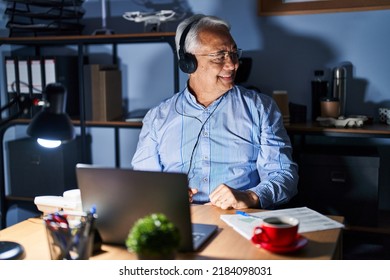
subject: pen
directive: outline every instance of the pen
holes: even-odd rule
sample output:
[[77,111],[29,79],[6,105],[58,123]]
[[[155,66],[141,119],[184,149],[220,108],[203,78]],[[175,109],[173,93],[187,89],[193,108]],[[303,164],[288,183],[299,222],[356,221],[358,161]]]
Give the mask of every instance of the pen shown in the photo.
[[243,211],[237,210],[236,213],[237,214],[248,217],[250,217],[262,220],[263,219],[259,217],[254,215],[249,214]]

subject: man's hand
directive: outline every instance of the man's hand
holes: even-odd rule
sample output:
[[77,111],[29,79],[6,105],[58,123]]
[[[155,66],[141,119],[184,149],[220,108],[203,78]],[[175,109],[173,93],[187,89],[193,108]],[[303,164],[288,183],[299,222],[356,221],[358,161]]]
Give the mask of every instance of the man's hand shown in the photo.
[[188,189],[189,195],[189,202],[192,203],[193,201],[193,195],[195,195],[198,191],[198,189],[194,188],[190,188]]
[[223,209],[232,209],[257,208],[259,204],[259,199],[256,194],[251,191],[242,191],[233,189],[224,184],[221,184],[209,195],[211,204],[219,207]]

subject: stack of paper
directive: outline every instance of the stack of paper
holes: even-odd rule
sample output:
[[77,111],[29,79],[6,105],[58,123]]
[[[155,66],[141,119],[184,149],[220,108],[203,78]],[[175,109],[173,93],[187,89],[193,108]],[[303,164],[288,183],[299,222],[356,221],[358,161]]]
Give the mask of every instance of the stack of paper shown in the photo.
[[274,216],[291,216],[296,218],[300,221],[298,232],[301,233],[339,228],[343,228],[344,225],[307,207],[301,207],[299,208],[292,208],[279,210],[256,212],[249,215],[245,216],[238,214],[233,214],[221,215],[221,219],[229,225],[231,226],[239,233],[247,239],[251,239],[255,227],[261,225],[261,220],[267,217]]

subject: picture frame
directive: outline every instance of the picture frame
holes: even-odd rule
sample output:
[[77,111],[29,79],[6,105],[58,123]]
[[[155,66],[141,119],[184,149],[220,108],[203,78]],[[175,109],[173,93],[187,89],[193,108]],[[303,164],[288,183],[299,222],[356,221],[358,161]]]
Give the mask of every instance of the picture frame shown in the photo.
[[262,16],[281,15],[304,14],[324,13],[333,12],[341,12],[356,11],[373,10],[390,9],[390,0],[258,0],[258,15]]

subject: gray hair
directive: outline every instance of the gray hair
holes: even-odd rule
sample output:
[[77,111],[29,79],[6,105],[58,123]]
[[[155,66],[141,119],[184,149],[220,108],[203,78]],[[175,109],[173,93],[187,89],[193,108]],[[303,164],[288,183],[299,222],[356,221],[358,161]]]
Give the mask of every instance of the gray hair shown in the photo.
[[229,23],[217,17],[213,16],[208,16],[201,14],[196,14],[182,21],[178,26],[176,32],[175,40],[177,53],[179,52],[180,46],[180,40],[183,32],[187,26],[195,21],[197,21],[191,28],[187,35],[184,43],[184,47],[185,51],[189,53],[193,53],[199,46],[198,35],[201,29],[206,28],[220,27],[224,27],[230,30],[230,26]]

